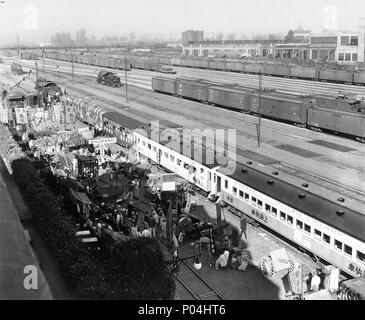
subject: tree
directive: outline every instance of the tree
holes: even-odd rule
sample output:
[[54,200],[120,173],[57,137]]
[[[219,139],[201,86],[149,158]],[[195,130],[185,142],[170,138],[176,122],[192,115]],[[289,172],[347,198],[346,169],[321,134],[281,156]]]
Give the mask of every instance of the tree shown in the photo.
[[290,29],[287,35],[286,37],[285,35],[284,41],[285,43],[289,43],[294,41],[294,31]]

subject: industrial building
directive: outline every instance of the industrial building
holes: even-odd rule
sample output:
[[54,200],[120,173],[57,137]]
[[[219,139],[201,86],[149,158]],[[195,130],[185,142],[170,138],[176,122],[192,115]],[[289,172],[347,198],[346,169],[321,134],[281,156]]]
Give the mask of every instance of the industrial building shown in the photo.
[[186,56],[203,56],[207,57],[224,56],[230,56],[235,57],[245,55],[256,57],[286,59],[296,59],[300,61],[333,62],[346,65],[351,65],[364,62],[365,50],[365,19],[359,19],[359,26],[357,31],[353,32],[340,32],[328,31],[317,33],[299,28],[293,32],[293,37],[290,42],[283,40],[236,40],[204,41],[194,40],[183,43],[183,54]]
[[183,52],[185,56],[216,56],[223,55],[232,56],[246,54],[253,56],[257,56],[268,57],[274,54],[275,45],[283,42],[283,40],[222,40],[220,41],[191,41],[187,44],[183,44]]
[[182,43],[185,44],[186,44],[193,41],[204,41],[204,32],[202,31],[192,30],[188,30],[184,32],[182,32]]

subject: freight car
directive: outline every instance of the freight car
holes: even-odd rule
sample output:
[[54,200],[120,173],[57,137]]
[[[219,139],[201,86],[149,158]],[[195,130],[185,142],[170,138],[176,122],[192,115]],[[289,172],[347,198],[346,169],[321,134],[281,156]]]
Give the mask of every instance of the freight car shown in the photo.
[[341,83],[352,84],[354,81],[354,74],[351,72],[344,71],[340,70],[320,70],[319,73],[319,80],[324,81],[334,82]]
[[305,127],[307,122],[307,110],[314,106],[314,102],[310,99],[304,98],[300,96],[295,97],[280,93],[273,92],[269,93],[265,93],[261,95],[261,107],[259,107],[259,102],[260,98],[258,92],[250,94],[249,109],[251,114],[258,115],[259,113],[265,117],[277,120],[288,122],[300,127]]
[[334,110],[339,110],[353,112],[362,112],[365,108],[365,106],[358,100],[346,97],[345,95],[340,95],[334,98],[333,97],[316,95],[316,101],[318,106],[325,107]]
[[[259,110],[260,95],[257,89],[245,87],[234,84],[224,84],[207,81],[203,79],[180,78],[152,77],[152,89],[157,92],[165,93],[234,110],[255,115],[260,115],[274,120],[288,122],[300,127],[307,127],[316,131],[322,130],[339,133],[348,136],[354,137],[359,141],[365,143],[364,137],[359,122],[365,114],[365,106],[358,101],[349,99],[343,99],[321,96],[317,97],[297,95],[263,89],[261,96],[261,105]],[[317,114],[314,110],[321,110],[322,106],[328,108],[325,110],[345,112],[346,116],[327,118],[326,121],[315,121],[313,115]],[[354,127],[350,129],[352,120]],[[307,118],[311,115],[311,119]]]
[[38,60],[39,58],[37,54],[36,53],[32,53],[22,52],[21,55],[21,59],[32,60]]
[[308,120],[307,122],[309,127],[316,131],[326,131],[334,133],[340,133],[344,135],[350,136],[362,143],[365,143],[365,113],[359,113],[349,112],[320,107],[316,107],[316,108],[308,110]]
[[173,78],[159,77],[153,77],[152,80],[152,88],[155,92],[159,92],[167,94],[176,95],[177,93],[177,84],[175,79]]
[[209,81],[202,79],[196,79],[184,78],[176,78],[176,92],[177,96],[202,102],[207,104],[209,93],[209,87],[213,85],[220,85],[222,84]]

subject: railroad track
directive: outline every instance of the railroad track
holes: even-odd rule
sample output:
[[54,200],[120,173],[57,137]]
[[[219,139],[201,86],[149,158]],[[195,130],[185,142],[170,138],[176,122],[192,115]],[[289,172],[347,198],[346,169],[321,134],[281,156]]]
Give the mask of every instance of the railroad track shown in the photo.
[[[178,273],[173,273],[174,277],[189,295],[195,300],[227,300],[227,298],[217,289],[211,284],[208,281],[201,273],[197,271],[187,263],[183,260],[180,264],[180,269]],[[167,244],[161,239],[159,239],[161,244],[166,248],[168,248]]]

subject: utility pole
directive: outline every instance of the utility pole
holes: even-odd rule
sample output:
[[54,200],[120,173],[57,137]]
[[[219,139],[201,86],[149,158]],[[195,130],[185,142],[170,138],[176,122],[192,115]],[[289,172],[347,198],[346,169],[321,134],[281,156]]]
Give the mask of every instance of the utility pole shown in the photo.
[[67,128],[66,117],[67,119],[66,114],[66,100],[65,98],[63,102],[64,108],[64,130],[67,131]]
[[126,99],[126,103],[128,103],[128,82],[127,67],[127,59],[125,55],[124,67],[125,69],[125,87]]
[[259,75],[259,101],[258,118],[257,136],[258,143],[258,147],[260,147],[261,133],[261,89],[262,75],[260,70]]
[[17,53],[19,59],[20,57],[19,42],[19,36],[20,35],[16,34],[17,44]]
[[42,52],[43,60],[43,74],[45,77],[45,53],[43,48]]
[[39,107],[42,107],[42,102],[41,100],[43,99],[40,99],[39,88],[38,83],[39,75],[38,70],[38,66],[37,62],[35,62],[36,72],[36,83],[37,95]]
[[71,54],[72,69],[72,80],[74,83],[74,63],[73,54]]

